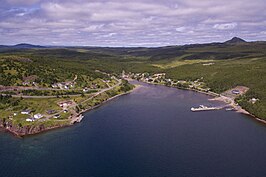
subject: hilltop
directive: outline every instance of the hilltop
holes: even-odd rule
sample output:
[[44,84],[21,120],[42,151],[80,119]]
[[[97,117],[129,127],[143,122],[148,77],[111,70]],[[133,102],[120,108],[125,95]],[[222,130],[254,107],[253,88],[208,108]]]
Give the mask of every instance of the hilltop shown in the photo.
[[38,48],[36,49],[46,48],[45,46],[37,45],[30,44],[24,43],[20,43],[22,44],[10,45],[0,45],[0,49],[31,49]]
[[232,39],[225,42],[225,44],[235,44],[248,43],[246,41],[242,39],[237,37],[233,37]]

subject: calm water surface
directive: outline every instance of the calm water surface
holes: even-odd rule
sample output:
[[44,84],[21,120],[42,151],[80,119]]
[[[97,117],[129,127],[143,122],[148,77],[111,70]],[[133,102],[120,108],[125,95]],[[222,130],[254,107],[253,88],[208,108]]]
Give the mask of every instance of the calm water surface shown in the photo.
[[189,91],[178,90],[161,86],[145,85],[133,93],[118,98],[97,109],[86,113],[83,122],[74,126],[20,139],[14,137],[8,133],[0,132],[0,177],[86,177],[173,177],[177,176],[192,177],[200,176],[205,177],[266,177],[266,127],[244,115],[233,112],[219,111],[202,112],[192,113],[189,108],[200,104],[217,105],[222,104],[208,101],[208,96]]

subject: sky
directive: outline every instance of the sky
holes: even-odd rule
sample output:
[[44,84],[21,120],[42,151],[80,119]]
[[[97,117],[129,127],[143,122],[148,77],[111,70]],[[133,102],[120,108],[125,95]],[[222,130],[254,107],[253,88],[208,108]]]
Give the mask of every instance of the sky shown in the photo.
[[226,41],[235,36],[240,37],[248,41],[266,41],[266,0],[169,0],[118,0],[114,1],[102,0],[0,0],[0,44],[11,45],[21,43],[27,43],[43,45],[89,46],[146,46],[153,47],[157,46],[178,45],[197,43],[220,42]]

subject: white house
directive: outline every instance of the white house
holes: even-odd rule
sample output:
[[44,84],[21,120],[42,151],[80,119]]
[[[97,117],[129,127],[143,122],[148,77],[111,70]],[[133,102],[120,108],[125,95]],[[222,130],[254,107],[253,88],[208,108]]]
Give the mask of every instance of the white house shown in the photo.
[[260,99],[253,98],[249,100],[251,101],[250,102],[253,104],[254,104]]
[[57,115],[52,116],[57,119],[58,118],[60,117],[60,114],[55,114]]
[[35,119],[39,119],[43,117],[43,115],[39,113],[37,114],[35,114],[34,117]]
[[166,74],[164,73],[156,73],[158,74],[154,74],[153,76],[158,78],[165,77]]
[[52,84],[52,86],[51,84],[52,88],[57,88],[59,86],[56,84]]
[[84,92],[88,92],[88,88],[84,88],[83,91]]
[[31,110],[24,110],[20,112],[22,113],[20,114],[25,114],[23,115],[27,114],[30,114],[31,112]]
[[59,105],[61,107],[65,107],[69,106],[73,104],[73,101],[67,101],[63,102],[60,102]]

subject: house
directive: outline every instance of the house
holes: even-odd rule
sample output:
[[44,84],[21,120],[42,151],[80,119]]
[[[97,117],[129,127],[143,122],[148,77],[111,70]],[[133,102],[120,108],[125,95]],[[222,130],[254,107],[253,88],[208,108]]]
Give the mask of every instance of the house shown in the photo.
[[31,110],[24,110],[20,112],[22,113],[20,114],[22,114],[26,115],[27,113],[27,115],[31,113]]
[[60,83],[57,83],[57,87],[61,87],[60,88],[64,86]]
[[61,107],[65,107],[69,106],[73,104],[73,101],[67,101],[63,102],[60,102],[59,105]]
[[57,119],[58,118],[60,117],[60,114],[55,114],[57,115],[52,116]]
[[29,83],[31,82],[24,81],[26,82],[22,82],[22,85],[26,86],[31,84]]
[[181,80],[176,82],[182,84],[188,83],[186,82],[188,81]]
[[252,104],[254,104],[260,99],[253,98],[249,100]]
[[84,92],[88,92],[88,88],[84,88],[83,91]]
[[39,113],[37,114],[35,114],[34,117],[35,119],[39,119],[43,117],[43,115]]
[[26,121],[28,122],[32,122],[36,120],[33,118],[27,118]]
[[232,90],[232,93],[236,95],[240,94],[240,91],[238,90]]
[[214,65],[214,63],[204,63],[203,66],[209,66]]
[[59,86],[56,84],[57,83],[51,85],[52,88],[57,88]]
[[159,78],[165,77],[166,74],[164,73],[156,73],[158,74],[154,74],[153,76]]

